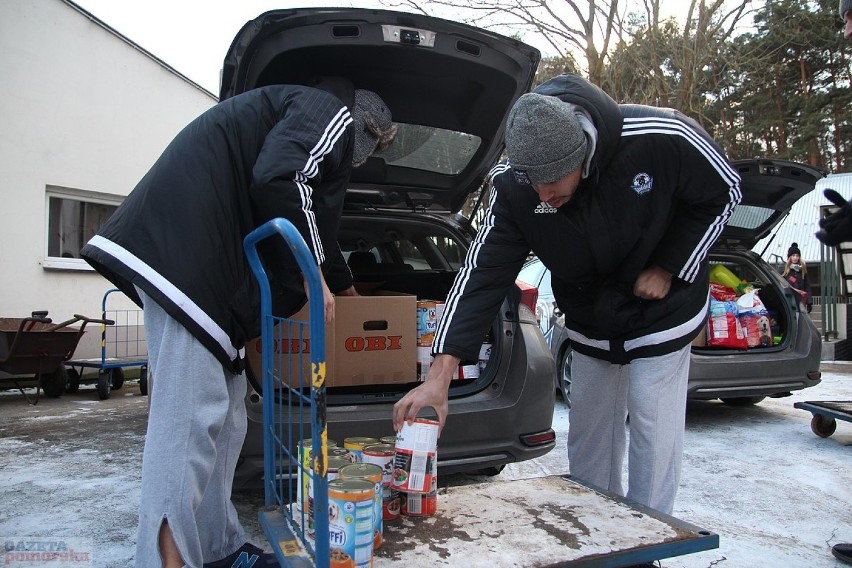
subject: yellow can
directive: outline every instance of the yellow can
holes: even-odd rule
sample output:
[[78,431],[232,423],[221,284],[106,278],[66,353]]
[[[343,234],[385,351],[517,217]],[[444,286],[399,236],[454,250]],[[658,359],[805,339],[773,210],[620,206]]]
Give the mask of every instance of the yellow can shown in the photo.
[[366,437],[349,437],[344,439],[344,448],[350,451],[355,458],[356,463],[361,461],[361,454],[364,447],[368,445],[379,443],[378,438]]

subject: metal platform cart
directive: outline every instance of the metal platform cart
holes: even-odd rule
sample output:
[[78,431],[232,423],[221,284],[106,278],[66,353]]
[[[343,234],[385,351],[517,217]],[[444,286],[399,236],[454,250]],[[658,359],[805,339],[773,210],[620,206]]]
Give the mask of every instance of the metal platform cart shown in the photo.
[[836,430],[837,425],[836,420],[852,422],[852,401],[809,401],[794,403],[794,407],[812,412],[811,428],[815,435],[826,438],[832,435]]
[[[36,386],[35,400],[29,398],[14,376],[11,380],[31,404],[37,404],[41,389],[49,397],[57,397],[62,394],[66,380],[65,370],[62,363],[72,357],[88,323],[113,323],[108,320],[97,320],[76,314],[71,319],[55,324],[47,317],[48,311],[34,311],[29,318],[0,318],[0,370],[11,375],[34,375]],[[82,322],[79,328],[70,327],[77,322]]]
[[[261,332],[264,452],[264,481],[265,505],[259,514],[259,521],[280,564],[286,567],[314,566],[324,568],[329,566],[329,547],[327,473],[328,454],[325,409],[325,374],[326,370],[323,295],[318,270],[302,237],[289,221],[279,218],[266,223],[247,236],[244,245],[251,268],[259,283],[261,295]],[[302,270],[308,286],[309,306],[309,322],[273,317],[269,282],[256,248],[259,241],[276,235],[283,237]],[[310,339],[309,373],[305,372],[304,354],[284,360],[278,348],[286,338]],[[312,504],[303,491],[302,500],[308,504],[300,507],[292,503],[302,479],[309,479],[313,492]],[[310,466],[306,467],[298,452],[299,442],[308,438],[312,440]],[[309,413],[311,426],[309,434],[304,426]],[[314,537],[308,536],[308,522],[312,523]],[[322,513],[312,515],[311,509]]]
[[[102,319],[114,322],[109,326],[101,324],[101,355],[97,358],[69,360],[65,362],[67,378],[64,390],[70,394],[78,391],[80,384],[95,383],[100,400],[108,399],[111,391],[121,389],[125,380],[124,369],[131,367],[140,367],[139,376],[139,383],[141,394],[146,395],[148,390],[148,372],[147,345],[144,334],[144,321],[142,309],[116,309],[109,305],[110,297],[114,294],[123,294],[118,288],[111,288],[105,293],[101,301]],[[99,369],[95,379],[85,379],[82,373],[85,368]]]

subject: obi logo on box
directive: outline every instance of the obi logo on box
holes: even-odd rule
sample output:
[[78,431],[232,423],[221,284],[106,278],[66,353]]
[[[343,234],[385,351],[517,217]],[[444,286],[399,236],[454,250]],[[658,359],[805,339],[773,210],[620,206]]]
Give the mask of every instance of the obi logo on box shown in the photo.
[[[344,346],[347,352],[375,351],[402,350],[402,336],[370,336],[366,337],[356,336],[345,339]],[[286,340],[273,340],[273,351],[277,354],[287,354],[310,353],[310,339],[288,339]],[[256,345],[256,353],[262,353],[262,342],[257,340]]]
[[344,343],[344,348],[349,352],[399,350],[402,349],[402,336],[373,336],[367,337],[353,336],[346,339]]

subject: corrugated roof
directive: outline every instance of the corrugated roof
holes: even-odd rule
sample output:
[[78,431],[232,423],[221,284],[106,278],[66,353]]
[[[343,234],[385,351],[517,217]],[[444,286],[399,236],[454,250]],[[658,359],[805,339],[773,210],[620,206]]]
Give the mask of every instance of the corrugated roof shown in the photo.
[[[796,242],[801,250],[803,260],[808,263],[818,263],[821,259],[821,243],[814,235],[819,230],[820,207],[832,204],[822,195],[825,189],[833,189],[849,200],[852,196],[852,172],[830,175],[817,181],[815,188],[795,203],[788,217],[767,237],[759,241],[752,250],[760,254],[769,263],[786,262],[786,253],[791,243]],[[769,248],[763,252],[770,240]],[[780,259],[773,256],[778,255]]]

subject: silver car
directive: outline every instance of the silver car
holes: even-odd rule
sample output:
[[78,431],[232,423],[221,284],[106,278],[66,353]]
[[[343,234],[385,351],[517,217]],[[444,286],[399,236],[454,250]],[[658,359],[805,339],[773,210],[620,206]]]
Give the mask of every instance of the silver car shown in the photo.
[[[711,347],[694,343],[692,349],[688,393],[691,399],[720,399],[728,405],[755,405],[765,398],[789,396],[792,391],[811,387],[820,383],[821,336],[801,302],[801,297],[774,268],[750,249],[785,217],[795,201],[813,189],[823,174],[811,166],[780,160],[764,160],[733,161],[742,178],[743,198],[709,257],[710,265],[721,265],[754,287],[770,315],[773,340],[770,346],[743,349]],[[555,389],[570,407],[572,349],[564,325],[564,318],[556,305],[550,282],[550,272],[534,257],[525,264],[517,279],[539,288],[536,316],[556,362]]]
[[[513,39],[461,24],[420,15],[378,10],[324,8],[276,10],[263,14],[240,30],[225,58],[220,99],[268,84],[310,84],[318,75],[347,77],[356,87],[376,91],[388,105],[400,129],[392,146],[352,172],[338,240],[357,282],[426,299],[445,299],[475,233],[468,218],[458,213],[471,193],[476,191],[501,153],[505,114],[516,99],[530,88],[540,56],[537,50]],[[492,345],[490,358],[479,374],[455,381],[449,392],[449,415],[438,446],[440,472],[469,471],[499,472],[505,464],[539,457],[553,449],[556,437],[551,427],[555,396],[551,387],[555,364],[534,317],[535,289],[512,289],[483,341]],[[328,436],[340,442],[346,437],[380,437],[392,434],[392,405],[417,383],[415,377],[411,383],[329,388],[327,394]],[[249,368],[252,387],[247,397],[249,427],[234,485],[243,485],[263,472],[261,389]]]

